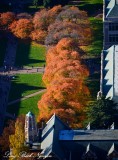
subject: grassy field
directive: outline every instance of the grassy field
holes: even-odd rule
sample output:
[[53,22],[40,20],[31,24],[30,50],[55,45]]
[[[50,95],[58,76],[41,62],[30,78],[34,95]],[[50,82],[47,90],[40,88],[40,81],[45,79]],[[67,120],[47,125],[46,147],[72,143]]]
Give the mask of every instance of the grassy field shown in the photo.
[[38,11],[39,11],[39,10],[44,8],[45,7],[41,5],[36,7],[37,6],[30,5],[32,6],[27,6],[25,9],[26,12],[32,14]]
[[9,102],[17,99],[22,97],[33,93],[45,88],[43,83],[42,80],[42,74],[18,74],[14,77],[16,78],[12,80],[11,90],[10,91]]
[[0,66],[2,66],[4,61],[5,51],[6,53],[7,40],[5,38],[1,38],[3,39],[0,39]]
[[101,18],[90,18],[91,25],[92,31],[92,41],[91,45],[88,46],[88,51],[87,49],[88,55],[93,56],[100,56],[102,48],[103,48],[103,23]]
[[30,111],[36,115],[34,116],[37,116],[39,112],[37,104],[38,102],[41,98],[41,96],[45,93],[42,93],[40,94],[30,98],[14,104],[9,106],[8,105],[7,112],[14,114],[14,112],[16,116],[23,114],[25,114],[29,112]]
[[45,64],[45,60],[46,50],[45,46],[41,45],[31,42],[31,43],[29,42],[19,41],[17,49],[16,60],[15,65],[18,66],[32,66],[36,67],[43,66]]

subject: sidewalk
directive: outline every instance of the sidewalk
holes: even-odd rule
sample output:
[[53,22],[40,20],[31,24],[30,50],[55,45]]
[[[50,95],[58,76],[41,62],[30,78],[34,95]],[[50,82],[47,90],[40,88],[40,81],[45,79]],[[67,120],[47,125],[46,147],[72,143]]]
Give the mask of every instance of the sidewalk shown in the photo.
[[16,100],[12,101],[8,103],[8,106],[19,102],[27,99],[39,94],[45,92],[46,90],[47,89],[42,89],[44,90],[41,90],[37,92],[31,94],[23,97],[24,98],[20,98]]
[[11,70],[7,71],[4,71],[6,70],[2,67],[1,69],[0,67],[0,75],[8,75],[21,74],[26,74],[39,73],[44,73],[44,69],[46,68],[43,67],[32,67],[34,68],[30,67],[21,69],[22,68],[16,68],[16,67]]

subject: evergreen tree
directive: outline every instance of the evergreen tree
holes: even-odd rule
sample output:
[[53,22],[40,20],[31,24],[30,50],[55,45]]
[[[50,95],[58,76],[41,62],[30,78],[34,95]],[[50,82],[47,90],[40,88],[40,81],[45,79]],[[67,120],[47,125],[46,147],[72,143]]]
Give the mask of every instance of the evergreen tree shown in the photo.
[[102,97],[100,98],[102,99],[99,99],[91,103],[90,104],[87,109],[86,111],[87,117],[87,121],[86,121],[87,123],[90,122],[93,128],[107,128],[114,122],[115,118],[115,116],[118,112],[116,108],[117,104],[115,103],[114,102],[114,101],[109,98],[105,98],[104,96]]

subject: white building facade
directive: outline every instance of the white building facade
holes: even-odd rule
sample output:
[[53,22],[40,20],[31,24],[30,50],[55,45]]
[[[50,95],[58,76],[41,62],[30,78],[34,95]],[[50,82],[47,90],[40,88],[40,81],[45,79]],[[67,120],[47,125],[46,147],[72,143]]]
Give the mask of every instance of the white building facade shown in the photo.
[[101,58],[101,86],[100,86],[102,94],[106,96],[106,98],[111,97],[114,101],[118,103],[118,45],[114,45],[112,46],[108,49],[107,50],[103,50]]

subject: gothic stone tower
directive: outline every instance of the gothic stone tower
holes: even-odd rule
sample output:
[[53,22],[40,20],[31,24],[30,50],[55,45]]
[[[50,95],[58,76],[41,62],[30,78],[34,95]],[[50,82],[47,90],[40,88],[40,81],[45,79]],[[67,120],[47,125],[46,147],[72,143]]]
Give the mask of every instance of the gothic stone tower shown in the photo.
[[25,141],[28,143],[32,143],[36,141],[37,139],[37,127],[34,114],[30,112],[29,111],[26,115],[25,120]]

